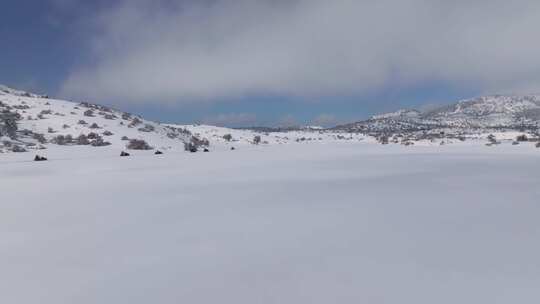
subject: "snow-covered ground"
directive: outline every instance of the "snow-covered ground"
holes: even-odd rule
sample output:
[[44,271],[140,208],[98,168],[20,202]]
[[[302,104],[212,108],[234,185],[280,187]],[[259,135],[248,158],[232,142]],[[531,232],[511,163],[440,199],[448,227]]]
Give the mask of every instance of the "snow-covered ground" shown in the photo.
[[534,166],[540,162],[540,153],[532,144],[488,146],[482,144],[433,146],[374,145],[363,141],[330,144],[246,146],[235,151],[220,149],[211,153],[168,153],[159,157],[143,151],[128,158],[120,158],[112,148],[59,147],[46,150],[51,161],[39,163],[28,161],[28,154],[3,154],[0,161],[0,303],[50,303],[115,303],[415,303],[537,303],[540,299],[540,203],[540,171]]
[[[253,140],[258,135],[261,139],[260,145],[268,145],[321,143],[330,144],[339,141],[354,141],[356,142],[365,140],[374,142],[374,139],[362,134],[356,133],[335,132],[330,130],[318,130],[314,129],[293,131],[273,132],[263,132],[245,129],[235,129],[219,127],[207,125],[169,125],[169,126],[188,130],[194,135],[201,138],[205,138],[209,140],[212,146],[216,147],[227,147],[248,146],[253,145]],[[223,138],[227,135],[230,135],[230,141]]]

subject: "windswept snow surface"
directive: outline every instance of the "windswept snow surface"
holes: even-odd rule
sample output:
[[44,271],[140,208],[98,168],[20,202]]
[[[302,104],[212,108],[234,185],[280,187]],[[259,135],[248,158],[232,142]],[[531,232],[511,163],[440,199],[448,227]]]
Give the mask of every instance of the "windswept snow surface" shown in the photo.
[[41,163],[28,162],[28,154],[0,154],[0,302],[21,304],[216,303],[412,303],[487,303],[538,303],[540,299],[540,171],[535,167],[540,161],[540,152],[531,145],[486,147],[482,145],[423,146],[407,147],[397,145],[381,146],[361,142],[335,144],[247,146],[234,151],[222,150],[211,153],[169,153],[158,157],[144,152],[121,159],[113,150],[78,147],[47,150],[50,161]]

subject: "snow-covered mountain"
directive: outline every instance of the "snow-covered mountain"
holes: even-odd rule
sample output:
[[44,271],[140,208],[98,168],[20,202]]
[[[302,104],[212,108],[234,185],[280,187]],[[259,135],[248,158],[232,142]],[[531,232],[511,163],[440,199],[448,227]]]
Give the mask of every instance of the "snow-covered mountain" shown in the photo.
[[78,103],[50,98],[46,95],[40,95],[17,90],[4,86],[0,86],[0,152],[12,151],[21,152],[59,146],[74,146],[109,147],[116,150],[134,149],[141,150],[153,149],[158,150],[188,150],[211,146],[229,149],[244,145],[267,145],[297,143],[327,143],[335,141],[359,141],[368,139],[370,134],[380,141],[387,142],[389,136],[394,136],[392,142],[400,142],[408,144],[412,141],[426,140],[433,142],[437,140],[457,139],[464,140],[467,135],[488,134],[494,132],[517,131],[525,131],[538,137],[538,124],[540,120],[540,95],[514,96],[495,95],[466,100],[425,112],[414,110],[403,110],[374,116],[367,120],[328,129],[313,127],[290,129],[233,129],[202,125],[185,125],[163,124],[147,120],[141,117],[103,106],[87,103]]
[[401,110],[396,112],[374,116],[367,120],[337,127],[336,129],[342,130],[371,133],[421,132],[445,129],[450,132],[457,133],[475,133],[489,131],[493,129],[500,130],[537,130],[540,119],[540,95],[511,96],[503,95],[494,95],[459,101],[454,104],[442,107],[426,112],[422,112],[415,110]]

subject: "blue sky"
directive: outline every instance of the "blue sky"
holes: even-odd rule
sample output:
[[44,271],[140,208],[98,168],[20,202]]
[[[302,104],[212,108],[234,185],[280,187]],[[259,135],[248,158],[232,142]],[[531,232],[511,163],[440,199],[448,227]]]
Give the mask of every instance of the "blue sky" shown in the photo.
[[17,88],[46,93],[57,97],[105,104],[141,114],[149,118],[169,122],[204,122],[232,126],[310,124],[333,124],[365,118],[375,113],[442,103],[489,93],[529,93],[538,91],[540,45],[535,38],[540,18],[540,6],[534,1],[520,1],[510,4],[499,0],[458,2],[409,0],[403,1],[346,1],[339,2],[317,0],[193,1],[155,0],[105,1],[61,0],[3,0],[0,12],[0,82]]

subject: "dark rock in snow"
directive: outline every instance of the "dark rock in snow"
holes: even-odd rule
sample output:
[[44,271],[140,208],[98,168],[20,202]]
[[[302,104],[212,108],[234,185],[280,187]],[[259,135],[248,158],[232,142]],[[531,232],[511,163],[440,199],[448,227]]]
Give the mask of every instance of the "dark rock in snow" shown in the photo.
[[47,161],[47,158],[37,155],[36,155],[34,159],[34,161]]

